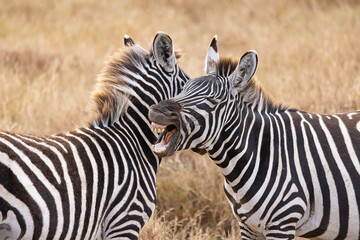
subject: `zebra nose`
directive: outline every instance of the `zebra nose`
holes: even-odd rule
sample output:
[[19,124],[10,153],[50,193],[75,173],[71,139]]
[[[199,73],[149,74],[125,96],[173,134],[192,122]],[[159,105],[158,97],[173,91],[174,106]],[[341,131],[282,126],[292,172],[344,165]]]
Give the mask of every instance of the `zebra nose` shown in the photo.
[[180,112],[181,108],[181,105],[175,101],[171,99],[167,100],[165,100],[160,102],[160,103],[151,106],[150,109],[151,110],[155,111],[160,112],[166,115],[172,115],[172,113],[176,113]]
[[158,104],[154,105],[151,106],[149,111],[148,116],[151,121],[156,121],[164,123],[176,121],[178,121],[181,108],[180,104],[179,104],[172,100],[164,100],[166,101],[162,101]]

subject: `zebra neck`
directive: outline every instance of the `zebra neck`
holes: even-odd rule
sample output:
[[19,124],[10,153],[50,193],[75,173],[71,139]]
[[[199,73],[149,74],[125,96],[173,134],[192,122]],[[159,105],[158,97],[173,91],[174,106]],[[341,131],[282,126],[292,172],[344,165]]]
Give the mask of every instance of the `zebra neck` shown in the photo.
[[[148,114],[149,110],[152,105],[156,104],[166,97],[153,93],[151,96],[149,92],[144,92],[144,90],[138,88],[134,88],[135,95],[131,96],[128,105],[126,112],[119,117],[119,122],[129,122],[134,129],[135,130],[139,131],[140,135],[139,134],[138,139],[142,141],[147,142],[150,148],[152,143],[156,142],[157,138],[154,134],[150,128],[150,121],[148,118]],[[158,87],[162,85],[161,83],[158,83]],[[152,151],[151,149],[151,155],[154,155]]]
[[120,117],[119,121],[116,127],[125,130],[132,140],[136,146],[141,152],[144,157],[144,161],[149,162],[156,173],[159,164],[161,159],[156,156],[153,152],[151,148],[151,144],[156,141],[156,137],[150,128],[150,123],[147,118],[147,114],[142,113],[139,109],[134,106],[130,105],[126,113]]
[[237,189],[242,188],[246,183],[249,176],[254,172],[254,168],[259,167],[261,161],[265,161],[263,163],[268,160],[268,156],[264,156],[269,152],[270,145],[271,131],[269,126],[270,122],[269,118],[273,117],[271,113],[260,112],[253,108],[246,106],[241,109],[240,116],[235,121],[230,128],[223,127],[227,131],[224,131],[219,135],[223,136],[218,140],[217,148],[213,148],[209,153],[210,156],[218,166],[229,185]]

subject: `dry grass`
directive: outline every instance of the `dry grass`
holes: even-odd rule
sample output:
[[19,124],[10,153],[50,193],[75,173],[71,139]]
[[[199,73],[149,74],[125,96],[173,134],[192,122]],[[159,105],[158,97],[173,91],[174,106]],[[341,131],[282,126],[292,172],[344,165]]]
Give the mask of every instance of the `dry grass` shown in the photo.
[[[360,108],[360,3],[356,0],[307,0],[269,1],[265,0],[195,1],[190,0],[130,1],[100,1],[92,0],[64,1],[20,0],[14,1],[0,0],[0,129],[19,132],[46,134],[69,130],[81,125],[83,118],[86,114],[89,94],[108,54],[122,46],[123,35],[128,34],[144,46],[149,45],[157,31],[162,30],[170,34],[176,46],[182,48],[184,56],[179,62],[183,69],[193,77],[201,75],[207,47],[213,35],[218,33],[220,53],[238,58],[249,49],[256,49],[259,56],[257,78],[280,102],[312,112],[341,112]],[[142,239],[238,239],[239,232],[222,190],[222,178],[210,160],[188,152],[184,152],[168,159],[164,159],[157,180],[159,202],[156,214],[142,232]]]

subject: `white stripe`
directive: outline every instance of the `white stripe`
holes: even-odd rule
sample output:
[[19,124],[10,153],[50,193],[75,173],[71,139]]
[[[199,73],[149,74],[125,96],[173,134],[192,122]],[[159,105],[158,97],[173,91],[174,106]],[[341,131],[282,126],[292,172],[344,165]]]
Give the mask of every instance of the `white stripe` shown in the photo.
[[[70,146],[74,159],[74,163],[75,163],[78,170],[79,177],[80,179],[81,191],[80,195],[81,199],[80,212],[79,225],[80,225],[78,229],[77,228],[77,233],[79,233],[76,237],[78,240],[81,236],[84,221],[85,215],[86,206],[87,198],[86,200],[87,186],[86,177],[82,162],[77,150],[74,144],[67,139],[63,137],[59,136],[59,138],[68,143]],[[72,233],[74,230],[74,225],[70,225],[68,233],[66,237],[64,238],[68,239],[70,238]],[[75,206],[78,207],[80,206]]]
[[[62,143],[61,145],[61,143],[49,138],[46,140],[52,142],[57,145],[61,148],[62,148],[62,150],[66,153],[68,153],[68,151],[63,145]],[[56,138],[58,136],[54,135],[52,137]]]
[[351,120],[354,118],[351,118],[359,113],[357,112],[354,112],[347,114],[347,117]]

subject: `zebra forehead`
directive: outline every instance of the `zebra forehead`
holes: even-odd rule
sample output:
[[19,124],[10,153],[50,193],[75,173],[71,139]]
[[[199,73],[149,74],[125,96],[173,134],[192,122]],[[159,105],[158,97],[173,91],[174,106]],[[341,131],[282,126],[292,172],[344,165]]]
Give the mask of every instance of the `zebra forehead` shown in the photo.
[[235,59],[230,57],[221,57],[218,64],[217,68],[218,76],[224,77],[228,77],[232,72],[234,72],[239,62]]
[[207,76],[203,76],[196,78],[195,78],[187,82],[184,87],[184,91],[186,88],[187,90],[191,88],[196,87],[200,85],[204,86],[205,85],[209,85],[216,82],[217,81],[217,77],[210,75],[205,75]]

